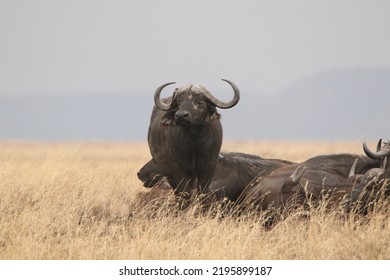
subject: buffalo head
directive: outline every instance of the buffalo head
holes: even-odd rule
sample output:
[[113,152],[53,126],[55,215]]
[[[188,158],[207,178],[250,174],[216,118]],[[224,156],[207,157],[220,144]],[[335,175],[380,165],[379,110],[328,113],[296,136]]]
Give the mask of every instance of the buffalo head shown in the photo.
[[223,109],[227,109],[236,105],[240,98],[240,92],[236,85],[232,82],[227,80],[223,80],[230,84],[234,92],[234,96],[232,100],[228,102],[221,101],[216,98],[202,85],[188,85],[176,88],[171,98],[163,100],[160,97],[161,92],[165,87],[175,83],[166,83],[157,88],[154,97],[155,105],[161,110],[166,112],[161,121],[163,124],[168,125],[175,123],[176,125],[189,126],[195,125],[193,126],[201,125],[212,120],[217,119],[220,117],[216,110],[216,107]]
[[387,197],[390,195],[390,187],[389,183],[390,175],[390,170],[387,166],[387,161],[390,154],[390,145],[387,141],[382,148],[382,140],[380,139],[377,145],[376,152],[372,152],[364,142],[363,148],[367,156],[374,159],[379,159],[379,166],[374,167],[365,172],[364,174],[359,176],[348,200],[346,205],[350,207],[353,206],[353,209],[361,213],[367,213],[368,211],[382,196]]
[[138,179],[142,181],[143,182],[143,186],[147,188],[151,188],[162,183],[164,179],[165,180],[166,180],[164,175],[162,171],[157,167],[153,161],[154,160],[151,160],[143,166],[138,172],[137,175]]
[[378,142],[376,150],[376,153],[371,151],[368,147],[365,141],[363,144],[363,149],[367,156],[373,159],[381,159],[385,157],[390,156],[390,139],[388,142],[384,142],[383,148],[382,145],[382,140],[381,138]]

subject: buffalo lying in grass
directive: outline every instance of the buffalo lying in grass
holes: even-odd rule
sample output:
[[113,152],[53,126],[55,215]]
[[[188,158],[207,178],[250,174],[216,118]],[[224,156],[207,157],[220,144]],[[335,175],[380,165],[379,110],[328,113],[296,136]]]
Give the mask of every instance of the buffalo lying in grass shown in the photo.
[[[215,172],[209,185],[210,192],[218,200],[226,198],[233,202],[239,200],[248,185],[257,175],[261,174],[265,176],[271,172],[272,170],[293,164],[293,162],[275,159],[265,159],[255,155],[231,152],[232,153],[221,153],[218,158]],[[160,170],[153,160],[151,160],[143,166],[137,174],[139,179],[143,182],[144,186],[148,188],[155,187],[170,188],[169,180],[164,172]]]
[[[252,181],[245,195],[244,200],[246,205],[251,205],[262,210],[279,209],[291,204],[300,205],[307,203],[317,204],[326,198],[330,207],[341,203],[349,208],[357,201],[365,186],[369,177],[371,181],[374,174],[378,174],[381,169],[380,178],[388,178],[388,171],[380,167],[382,160],[379,156],[372,158],[349,154],[337,154],[335,155],[322,155],[311,158],[304,162],[282,167],[273,171],[266,176],[260,175]],[[388,147],[380,148],[378,154],[387,156],[389,154],[382,151]]]

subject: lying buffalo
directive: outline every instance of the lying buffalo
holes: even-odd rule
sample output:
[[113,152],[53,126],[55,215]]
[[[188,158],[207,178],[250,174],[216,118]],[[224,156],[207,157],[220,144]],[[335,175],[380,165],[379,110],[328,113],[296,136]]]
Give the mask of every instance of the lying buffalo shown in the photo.
[[375,168],[379,167],[379,160],[366,157],[349,154],[337,154],[335,155],[322,155],[311,158],[304,162],[282,167],[273,171],[267,176],[260,175],[251,183],[245,196],[245,203],[256,207],[263,210],[270,209],[277,209],[285,206],[291,202],[302,205],[309,200],[316,203],[325,197],[329,197],[331,204],[336,203],[340,203],[346,195],[350,194],[355,183],[355,174],[365,174]]
[[347,202],[349,207],[352,207],[359,212],[367,212],[371,205],[381,198],[390,196],[390,169],[388,166],[388,158],[390,155],[390,142],[384,143],[384,147],[381,147],[381,139],[378,144],[376,153],[372,152],[364,142],[363,147],[367,156],[373,159],[380,159],[380,165],[376,168],[371,169],[363,175],[358,175],[352,191]]
[[167,177],[176,194],[187,192],[192,192],[194,188],[199,192],[203,193],[207,191],[208,185],[214,173],[222,142],[222,128],[219,114],[216,108],[227,109],[234,106],[239,102],[240,94],[238,87],[232,81],[224,80],[233,88],[234,96],[230,102],[223,102],[214,97],[203,85],[188,85],[176,89],[171,97],[164,99],[160,98],[161,91],[167,86],[174,83],[166,83],[157,88],[154,96],[155,106],[152,113],[148,134],[148,143],[153,160],[156,165]]
[[[258,156],[242,153],[221,153],[218,158],[215,172],[209,185],[210,192],[214,194],[217,199],[227,198],[231,201],[237,201],[246,189],[247,185],[259,174],[265,176],[271,172],[272,170],[293,164],[292,162],[274,159],[264,159]],[[144,186],[148,188],[155,187],[159,187],[166,188],[169,184],[165,173],[157,167],[153,160],[151,160],[143,166],[137,174],[139,179],[143,182]]]

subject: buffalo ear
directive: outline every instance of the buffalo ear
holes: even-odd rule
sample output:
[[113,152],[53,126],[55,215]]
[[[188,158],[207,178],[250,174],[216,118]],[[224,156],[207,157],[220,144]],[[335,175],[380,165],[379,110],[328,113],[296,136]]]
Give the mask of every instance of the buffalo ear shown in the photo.
[[164,114],[161,119],[161,124],[166,125],[172,125],[174,122],[174,114],[172,112],[168,112]]
[[207,122],[210,121],[217,119],[221,118],[220,117],[220,114],[215,111],[215,112],[212,113],[207,116],[206,119]]
[[212,105],[208,104],[208,113],[206,117],[206,120],[207,122],[210,121],[217,119],[220,119],[220,115],[217,111],[215,107],[216,106],[210,106]]

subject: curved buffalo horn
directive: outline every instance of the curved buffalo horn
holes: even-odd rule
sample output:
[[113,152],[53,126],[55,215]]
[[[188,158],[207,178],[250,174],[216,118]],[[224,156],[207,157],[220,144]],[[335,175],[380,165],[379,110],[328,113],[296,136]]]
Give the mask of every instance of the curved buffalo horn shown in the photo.
[[381,161],[380,166],[380,168],[384,171],[386,169],[387,163],[387,157],[383,157],[385,158]]
[[375,153],[369,150],[368,146],[367,145],[365,141],[363,144],[363,149],[367,156],[373,159],[378,159],[389,156],[390,154],[390,148],[386,147],[385,149],[380,150],[380,151]]
[[293,183],[298,183],[300,181],[304,174],[306,170],[306,168],[305,166],[301,167],[303,166],[298,166],[294,171],[290,177],[289,177]]
[[380,152],[382,148],[382,139],[379,139],[378,143],[377,144],[376,152]]
[[167,111],[170,109],[170,104],[168,104],[164,103],[160,97],[161,91],[167,86],[173,84],[175,84],[175,82],[170,82],[162,85],[157,88],[154,95],[154,100],[155,104],[160,110]]
[[240,92],[237,86],[232,82],[228,80],[224,79],[221,79],[224,81],[228,83],[232,87],[234,92],[234,96],[232,100],[229,102],[223,102],[212,96],[210,92],[207,91],[202,94],[207,98],[214,104],[218,107],[222,109],[227,109],[233,107],[239,102],[240,98]]
[[356,172],[356,165],[357,167],[358,158],[356,158],[350,170],[348,178],[350,178],[354,176],[355,176]]

